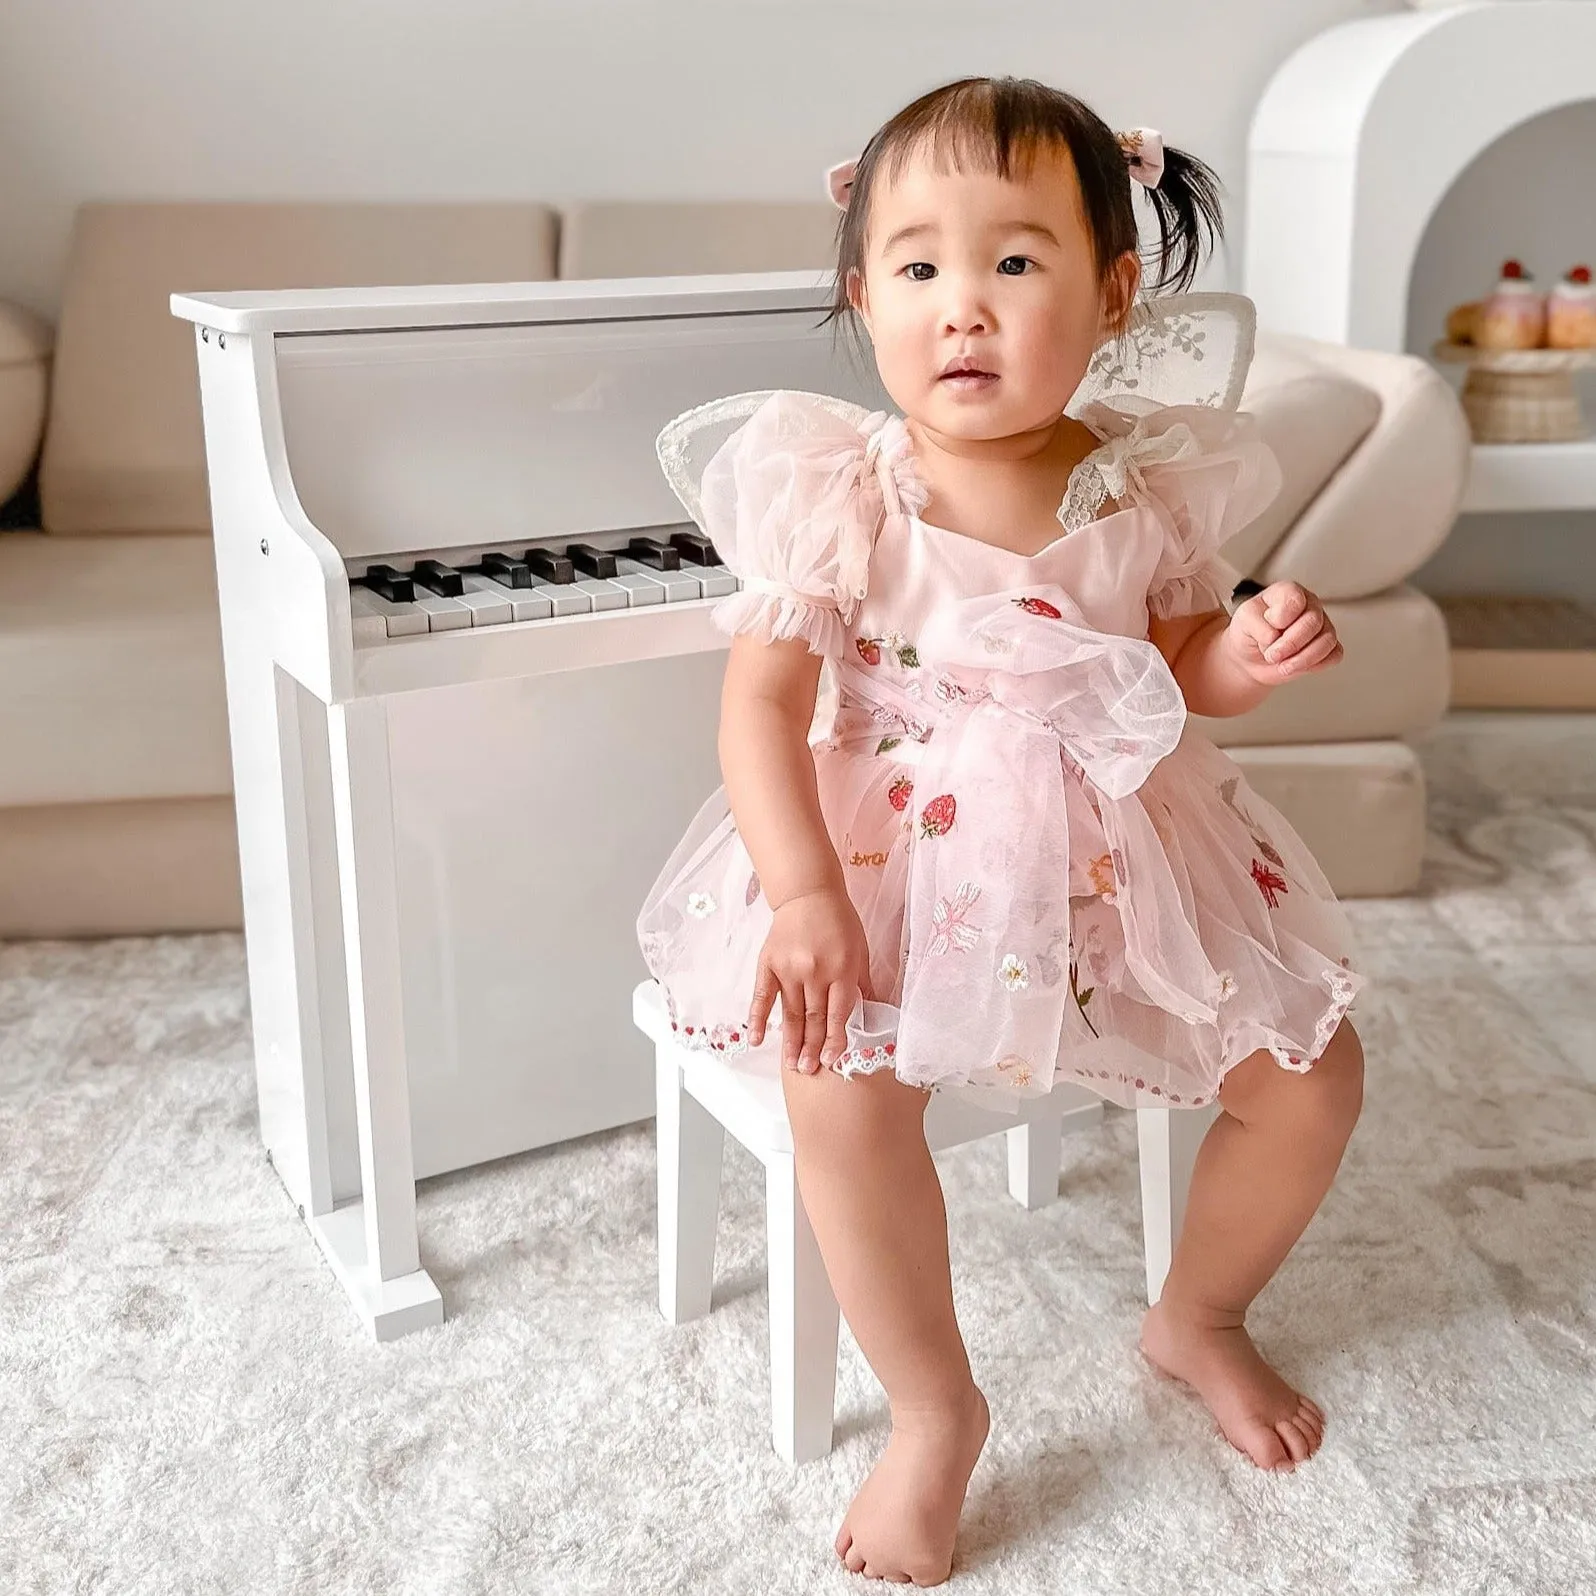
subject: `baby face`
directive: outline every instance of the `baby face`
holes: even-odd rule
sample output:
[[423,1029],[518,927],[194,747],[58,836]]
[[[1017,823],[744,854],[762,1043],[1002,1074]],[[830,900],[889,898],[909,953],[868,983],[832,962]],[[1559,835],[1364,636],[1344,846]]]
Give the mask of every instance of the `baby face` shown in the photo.
[[919,424],[949,439],[980,440],[1006,438],[1054,425],[1082,379],[1095,348],[1115,329],[1121,307],[1135,291],[1136,257],[1127,255],[1101,282],[1074,167],[1066,151],[1042,147],[1029,163],[1019,158],[1006,179],[986,170],[942,171],[929,155],[917,155],[894,181],[884,168],[873,187],[862,282],[854,286],[854,301],[871,338],[882,383],[901,410]]

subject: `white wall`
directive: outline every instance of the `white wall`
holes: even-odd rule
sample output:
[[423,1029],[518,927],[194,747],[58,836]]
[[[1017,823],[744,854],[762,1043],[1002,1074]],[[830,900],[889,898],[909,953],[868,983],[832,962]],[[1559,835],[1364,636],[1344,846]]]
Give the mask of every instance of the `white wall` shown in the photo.
[[1393,0],[1020,0],[427,0],[0,0],[0,293],[53,313],[73,207],[84,198],[332,198],[817,197],[822,169],[853,153],[886,115],[927,86],[974,71],[1032,74],[1082,94],[1114,125],[1153,125],[1218,168],[1231,186],[1238,243],[1246,126],[1264,82],[1298,43],[1333,23],[1397,8]]

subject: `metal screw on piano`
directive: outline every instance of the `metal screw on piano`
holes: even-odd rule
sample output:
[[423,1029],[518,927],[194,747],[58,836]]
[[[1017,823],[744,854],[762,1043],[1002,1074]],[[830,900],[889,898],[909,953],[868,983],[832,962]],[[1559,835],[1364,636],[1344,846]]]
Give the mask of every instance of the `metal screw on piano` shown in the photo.
[[420,1260],[415,1181],[651,1115],[652,1062],[631,1027],[628,995],[643,972],[631,932],[636,908],[661,862],[717,779],[715,732],[722,643],[708,612],[735,583],[682,514],[654,459],[653,438],[672,415],[729,392],[796,387],[883,406],[873,374],[822,326],[830,279],[810,273],[672,279],[174,295],[173,313],[195,324],[215,536],[261,1130],[277,1172],[370,1330],[384,1340],[442,1320],[442,1297]]

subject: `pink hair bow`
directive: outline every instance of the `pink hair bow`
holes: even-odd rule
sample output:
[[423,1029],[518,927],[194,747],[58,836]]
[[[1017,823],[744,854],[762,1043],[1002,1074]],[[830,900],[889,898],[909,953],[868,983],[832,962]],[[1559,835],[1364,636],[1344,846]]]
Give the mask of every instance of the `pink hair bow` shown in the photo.
[[1141,128],[1120,133],[1117,138],[1125,156],[1131,177],[1150,189],[1158,187],[1164,169],[1164,148],[1162,136],[1156,129]]
[[857,160],[849,160],[834,166],[825,174],[828,191],[835,205],[844,212],[848,207],[851,188],[857,168]]

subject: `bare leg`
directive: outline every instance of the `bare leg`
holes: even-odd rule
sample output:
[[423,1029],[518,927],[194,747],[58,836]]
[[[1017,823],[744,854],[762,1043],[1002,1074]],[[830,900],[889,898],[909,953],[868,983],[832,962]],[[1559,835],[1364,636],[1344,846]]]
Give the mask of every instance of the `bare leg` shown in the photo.
[[1290,1387],[1261,1357],[1244,1328],[1245,1314],[1261,1288],[1271,1279],[1319,1207],[1330,1185],[1362,1105],[1362,1049],[1350,1023],[1344,1020],[1324,1053],[1306,1075],[1285,1071],[1264,1051],[1236,1065],[1220,1088],[1221,1113],[1199,1149],[1182,1230],[1161,1299],[1144,1317],[1141,1348],[1156,1366],[1193,1386],[1212,1411],[1227,1439],[1261,1467],[1289,1469],[1319,1449],[1325,1419],[1316,1404]]
[[889,1399],[893,1429],[884,1453],[853,1501],[835,1543],[849,1570],[899,1583],[939,1584],[949,1576],[960,1509],[990,1424],[985,1399],[975,1386],[953,1306],[944,1199],[921,1122],[929,1095],[885,1073],[846,1080],[826,1069],[810,1076],[786,1069],[782,1075],[792,1125],[798,1185],[842,1313]]

